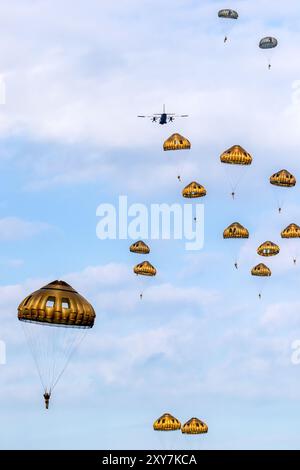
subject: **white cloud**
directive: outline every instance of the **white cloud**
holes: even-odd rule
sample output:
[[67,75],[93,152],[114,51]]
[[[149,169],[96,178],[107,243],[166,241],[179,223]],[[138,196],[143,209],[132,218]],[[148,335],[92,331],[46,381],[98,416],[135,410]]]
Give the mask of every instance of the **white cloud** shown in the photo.
[[277,329],[289,327],[290,328],[300,327],[300,320],[299,316],[300,306],[300,302],[283,302],[269,305],[266,310],[262,318],[262,325],[270,328]]
[[50,226],[48,224],[39,222],[30,222],[20,218],[11,216],[0,219],[0,240],[3,241],[19,240],[37,235],[45,230],[49,230]]

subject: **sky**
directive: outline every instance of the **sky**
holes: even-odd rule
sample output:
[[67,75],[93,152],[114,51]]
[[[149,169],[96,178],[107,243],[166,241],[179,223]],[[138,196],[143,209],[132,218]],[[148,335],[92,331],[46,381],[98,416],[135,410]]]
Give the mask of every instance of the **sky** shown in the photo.
[[[173,432],[167,445],[184,449],[196,444],[201,449],[299,449],[300,390],[300,365],[292,363],[293,342],[300,339],[299,263],[294,267],[291,257],[300,250],[297,243],[282,243],[279,232],[291,222],[300,224],[299,187],[285,192],[282,214],[277,211],[277,193],[269,186],[268,176],[285,167],[300,179],[299,146],[300,142],[299,1],[232,0],[231,4],[209,0],[123,0],[119,2],[64,0],[14,0],[0,3],[0,74],[6,85],[6,103],[0,106],[0,273],[0,340],[6,342],[6,365],[0,365],[0,449],[160,449],[162,436],[152,430],[153,420],[168,411],[184,422],[194,415],[208,423],[209,433],[192,442]],[[157,276],[146,285],[142,302],[139,297],[139,286],[131,268],[138,259],[129,253],[130,240],[98,240],[96,208],[102,203],[117,204],[119,195],[126,195],[130,203],[183,203],[177,171],[186,185],[194,179],[206,187],[203,249],[186,252],[184,240],[146,240],[151,246],[151,262],[157,269]],[[25,296],[54,279],[66,280],[93,304],[97,315],[95,325],[86,336],[56,388],[48,412],[43,409],[42,389],[23,331],[17,319],[17,307]],[[220,153],[234,144],[240,144],[254,157],[232,201],[227,177],[219,160]],[[273,276],[266,282],[261,301],[249,270],[262,260],[256,255],[256,247],[267,239],[281,244],[280,254],[269,262]],[[136,116],[161,112],[164,102],[168,111],[190,116],[161,127]],[[180,132],[193,143],[190,151],[166,153],[162,149],[163,141],[174,132]],[[237,220],[249,229],[250,239],[237,244],[222,240],[223,229]],[[232,26],[225,46],[223,26],[217,15],[219,8],[235,8],[240,18]],[[268,70],[266,57],[258,47],[259,39],[270,34],[280,42],[272,58],[272,70]],[[240,269],[232,267],[237,255]]]

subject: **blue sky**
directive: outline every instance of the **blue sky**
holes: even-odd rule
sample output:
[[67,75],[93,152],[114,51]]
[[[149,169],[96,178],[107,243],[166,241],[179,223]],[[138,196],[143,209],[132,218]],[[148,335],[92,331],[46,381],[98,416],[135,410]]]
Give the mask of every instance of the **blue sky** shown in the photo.
[[[274,196],[268,182],[269,175],[285,167],[299,178],[300,110],[299,53],[299,1],[281,2],[239,0],[228,5],[220,1],[153,0],[110,2],[98,1],[12,0],[0,8],[0,70],[6,84],[6,104],[0,108],[0,221],[1,315],[0,338],[7,344],[7,364],[0,367],[0,448],[57,448],[78,449],[156,448],[162,445],[151,423],[167,410],[184,422],[194,415],[208,423],[209,433],[199,439],[199,448],[298,448],[300,366],[291,363],[292,342],[300,338],[299,265],[294,268],[287,243],[282,243],[280,255],[270,262],[273,274],[267,284],[260,302],[248,270],[260,261],[255,248],[267,238],[280,243],[280,231],[291,222],[300,223],[299,188],[287,193],[283,212],[279,217]],[[116,203],[119,195],[127,195],[130,203],[182,203],[181,187],[176,178],[179,166],[184,184],[196,179],[208,189],[205,204],[205,245],[200,252],[185,252],[183,241],[151,241],[151,260],[159,272],[140,300],[127,240],[101,241],[96,237],[96,209],[101,202]],[[49,413],[44,412],[39,380],[16,314],[18,304],[29,293],[57,277],[68,281],[94,305],[98,317],[55,391]],[[234,202],[218,157],[222,151],[234,144],[240,144],[253,155],[253,165],[248,169]],[[139,114],[159,112],[164,102],[170,112],[188,113],[190,117],[162,127],[135,117]],[[250,229],[250,239],[236,249],[221,239],[224,227],[237,220]],[[236,8],[240,14],[225,47],[217,10],[223,7]],[[190,152],[162,152],[164,139],[177,130],[193,142]],[[260,38],[272,34],[279,40],[271,71],[257,44]],[[192,444],[176,435],[172,445],[184,448]],[[241,264],[238,273],[231,267],[237,250]]]

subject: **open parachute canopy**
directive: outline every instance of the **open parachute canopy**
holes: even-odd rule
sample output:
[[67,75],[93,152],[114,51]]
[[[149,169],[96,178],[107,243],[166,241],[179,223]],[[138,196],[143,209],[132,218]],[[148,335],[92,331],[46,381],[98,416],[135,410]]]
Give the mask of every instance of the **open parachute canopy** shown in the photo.
[[63,281],[56,280],[39,289],[25,298],[18,307],[18,320],[25,322],[30,322],[41,323],[48,325],[83,328],[93,328],[95,317],[95,312],[91,304],[68,284]]
[[134,270],[134,273],[138,275],[149,276],[155,276],[157,272],[155,267],[151,265],[151,263],[147,261],[145,261],[141,263],[136,265],[133,270]]
[[272,273],[271,272],[271,271],[265,264],[261,263],[252,268],[251,273],[252,276],[266,277],[270,277]]
[[226,239],[245,238],[249,238],[249,234],[248,230],[239,223],[238,222],[234,222],[225,229],[223,233],[223,238]]
[[266,257],[273,256],[277,255],[280,251],[280,247],[276,244],[270,241],[266,241],[259,246],[257,250],[258,255]]
[[239,145],[234,145],[227,150],[222,153],[220,157],[220,160],[222,163],[236,165],[250,165],[252,162],[252,156],[244,149]]
[[56,385],[63,374],[73,354],[85,336],[87,330],[93,327],[96,315],[92,305],[66,282],[59,280],[55,280],[26,297],[20,304],[18,308],[18,318],[21,322],[30,349],[44,390],[44,397],[46,409],[48,409],[51,395]]
[[174,133],[164,142],[163,147],[164,151],[179,150],[191,149],[191,144],[189,140],[186,138],[177,133]]
[[283,187],[294,187],[296,184],[296,179],[291,173],[284,169],[273,174],[270,178],[270,183],[273,185]]
[[136,253],[139,254],[148,254],[150,253],[150,249],[148,245],[144,242],[140,240],[138,241],[133,243],[130,247],[130,252]]
[[221,9],[220,11],[219,9],[218,16],[219,18],[230,19],[238,19],[238,14],[235,10],[229,9]]
[[264,49],[271,49],[277,47],[278,43],[278,41],[276,38],[269,36],[261,39],[259,43],[259,48]]
[[197,418],[192,418],[186,422],[182,427],[181,430],[183,434],[195,435],[196,434],[203,434],[208,432],[208,427],[206,423]]
[[198,183],[194,181],[193,181],[182,190],[182,196],[186,198],[197,198],[204,197],[206,194],[206,190],[203,186]]
[[153,424],[153,429],[156,431],[175,431],[180,430],[181,426],[181,424],[179,420],[170,414],[168,413],[164,413],[163,415],[156,420]]
[[293,223],[292,223],[286,227],[281,233],[281,238],[291,239],[292,238],[300,238],[300,228],[297,224]]

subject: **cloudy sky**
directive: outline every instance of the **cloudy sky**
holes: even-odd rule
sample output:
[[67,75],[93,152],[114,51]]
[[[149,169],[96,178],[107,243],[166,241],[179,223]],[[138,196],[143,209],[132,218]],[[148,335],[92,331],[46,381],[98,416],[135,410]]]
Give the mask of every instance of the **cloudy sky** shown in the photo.
[[[249,270],[260,261],[255,248],[266,239],[281,243],[280,231],[291,222],[300,223],[299,188],[285,192],[282,215],[277,214],[277,193],[271,190],[267,177],[284,167],[300,178],[299,148],[300,138],[299,1],[275,2],[264,0],[232,0],[231,4],[209,0],[136,0],[104,1],[12,0],[0,6],[0,73],[6,85],[6,104],[0,106],[0,263],[1,273],[0,300],[1,314],[0,339],[6,343],[8,364],[0,366],[0,448],[91,449],[159,448],[162,444],[151,422],[167,410],[184,422],[194,415],[208,423],[209,433],[198,440],[199,448],[298,448],[300,367],[292,363],[292,343],[300,338],[299,266],[293,266],[292,258],[300,249],[296,244],[282,243],[280,255],[269,263],[274,276],[266,282],[261,302]],[[182,203],[178,170],[185,185],[194,179],[208,188],[205,203],[205,243],[202,251],[186,251],[184,241],[151,240],[151,262],[158,268],[156,279],[146,284],[143,301],[139,300],[139,287],[131,268],[137,260],[128,253],[129,240],[98,240],[96,208],[102,203],[117,204],[119,195],[127,195],[129,203]],[[50,411],[44,412],[41,385],[22,330],[16,317],[18,303],[28,294],[53,279],[65,279],[94,305],[97,315],[95,327],[89,332],[54,392]],[[218,160],[221,152],[235,143],[244,146],[254,157],[239,187],[235,201],[231,200],[227,176]],[[164,102],[170,112],[187,113],[189,117],[163,127],[135,116],[160,111]],[[250,239],[244,244],[227,243],[221,238],[224,227],[237,220],[250,230]],[[161,144],[175,130],[191,139],[191,151],[163,153]],[[223,7],[236,8],[241,15],[230,31],[227,45],[223,44],[224,30],[216,12]],[[280,41],[269,72],[266,57],[258,47],[260,37],[273,34]],[[179,435],[172,436],[170,445],[185,448],[192,444]],[[232,267],[236,255],[239,259],[239,271]]]

